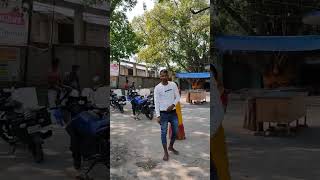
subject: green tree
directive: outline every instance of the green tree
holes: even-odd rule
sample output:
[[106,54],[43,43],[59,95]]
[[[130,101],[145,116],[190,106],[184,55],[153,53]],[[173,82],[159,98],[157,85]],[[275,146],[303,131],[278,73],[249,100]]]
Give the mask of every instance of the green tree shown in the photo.
[[203,71],[205,64],[209,62],[209,37],[210,21],[209,10],[195,15],[191,13],[190,9],[193,8],[202,9],[208,7],[208,4],[206,0],[181,0],[179,1],[164,1],[160,3],[156,3],[153,9],[147,12],[142,16],[138,17],[133,20],[132,24],[136,33],[143,41],[144,46],[140,48],[138,55],[139,60],[149,63],[159,65],[164,65],[171,69],[176,68],[190,72],[194,72]]
[[111,3],[110,34],[111,59],[111,61],[115,61],[119,62],[121,59],[125,59],[136,53],[137,53],[139,47],[141,43],[141,41],[135,33],[130,23],[127,18],[125,13],[133,8],[136,4],[138,0],[112,0]]
[[119,11],[114,11],[111,18],[110,25],[111,23],[110,32],[110,37],[111,57],[111,61],[119,61],[122,59],[129,58],[131,55],[136,54],[141,43],[141,41],[135,33],[132,28],[132,27],[124,13]]

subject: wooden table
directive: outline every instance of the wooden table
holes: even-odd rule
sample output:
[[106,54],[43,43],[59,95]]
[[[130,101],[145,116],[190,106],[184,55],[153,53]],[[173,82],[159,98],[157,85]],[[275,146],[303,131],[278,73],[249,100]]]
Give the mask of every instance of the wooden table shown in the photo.
[[295,121],[298,128],[299,124],[299,120],[304,117],[304,126],[307,126],[306,117],[306,103],[305,101],[306,93],[288,92],[281,93],[268,93],[258,96],[248,98],[245,104],[245,111],[244,122],[243,127],[253,131],[264,132],[264,126],[263,128],[264,123],[269,123],[269,128],[271,125],[271,123],[281,124],[285,124],[287,129],[287,133],[290,133],[290,124]]
[[191,90],[187,92],[187,96],[186,101],[189,103],[197,102],[199,103],[206,102],[206,91],[204,90]]

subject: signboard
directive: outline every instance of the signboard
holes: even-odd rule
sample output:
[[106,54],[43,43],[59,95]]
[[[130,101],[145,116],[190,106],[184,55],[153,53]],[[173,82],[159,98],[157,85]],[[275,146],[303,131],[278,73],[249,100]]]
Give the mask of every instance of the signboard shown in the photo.
[[27,44],[28,34],[28,7],[24,7],[23,0],[1,0],[0,3],[0,36],[1,42],[0,40],[0,45],[25,45]]
[[110,64],[110,76],[118,76],[119,74],[119,68],[118,64]]
[[0,48],[0,81],[10,81],[19,80],[20,59],[20,49],[18,48]]

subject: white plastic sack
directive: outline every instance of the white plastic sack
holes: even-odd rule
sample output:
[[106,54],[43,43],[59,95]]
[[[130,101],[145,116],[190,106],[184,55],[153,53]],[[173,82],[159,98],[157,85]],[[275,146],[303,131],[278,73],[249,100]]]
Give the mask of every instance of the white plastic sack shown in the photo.
[[107,108],[109,105],[109,100],[108,102],[109,95],[108,97],[109,88],[107,87],[101,87],[99,88],[94,92],[93,97],[94,101],[93,101],[96,106],[100,108]]
[[113,92],[118,96],[123,96],[122,90],[120,89],[114,89]]
[[39,108],[39,106],[37,96],[36,88],[32,87],[28,87],[24,88],[20,88],[16,89],[12,92],[12,99],[22,103],[22,108],[25,109],[34,109]]

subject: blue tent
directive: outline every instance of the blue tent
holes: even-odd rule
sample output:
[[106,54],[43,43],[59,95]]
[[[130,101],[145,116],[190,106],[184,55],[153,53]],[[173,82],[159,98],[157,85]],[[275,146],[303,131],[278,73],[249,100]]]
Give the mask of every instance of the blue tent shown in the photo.
[[215,41],[215,45],[218,50],[223,52],[228,51],[250,51],[257,52],[255,51],[268,52],[277,52],[281,51],[285,52],[304,51],[313,51],[320,50],[320,36],[312,35],[306,36],[220,36],[216,37]]
[[176,73],[176,77],[178,78],[193,79],[197,79],[210,78],[210,73],[208,72],[203,72],[201,73]]

